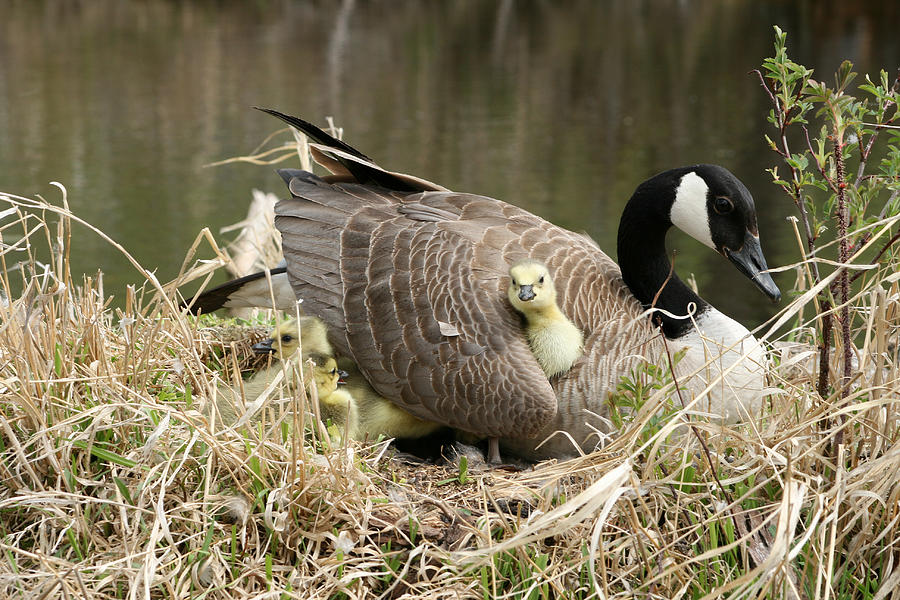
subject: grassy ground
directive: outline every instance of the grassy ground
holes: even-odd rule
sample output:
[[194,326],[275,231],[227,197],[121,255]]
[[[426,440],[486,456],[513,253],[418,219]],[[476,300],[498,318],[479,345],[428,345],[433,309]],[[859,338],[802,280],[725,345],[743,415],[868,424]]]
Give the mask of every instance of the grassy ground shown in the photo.
[[[137,287],[129,292],[122,309],[111,309],[99,276],[74,282],[68,270],[68,210],[10,195],[0,204],[4,286],[15,297],[0,313],[0,596],[40,598],[590,598],[900,598],[900,448],[898,430],[900,392],[894,335],[898,326],[898,279],[892,263],[868,273],[851,304],[866,325],[859,330],[859,375],[847,400],[815,394],[813,364],[802,352],[776,351],[769,408],[761,420],[725,430],[671,407],[671,384],[664,370],[647,368],[635,373],[620,387],[618,432],[601,451],[567,462],[550,461],[519,472],[470,468],[467,464],[422,466],[397,459],[386,443],[331,447],[310,417],[305,396],[271,398],[260,422],[235,429],[215,429],[203,411],[219,385],[247,366],[247,341],[260,331],[186,317],[172,303],[172,290],[135,263]],[[782,312],[778,340],[810,341],[814,305],[800,265],[797,298]],[[219,265],[216,261],[194,268],[184,279],[200,276]]]

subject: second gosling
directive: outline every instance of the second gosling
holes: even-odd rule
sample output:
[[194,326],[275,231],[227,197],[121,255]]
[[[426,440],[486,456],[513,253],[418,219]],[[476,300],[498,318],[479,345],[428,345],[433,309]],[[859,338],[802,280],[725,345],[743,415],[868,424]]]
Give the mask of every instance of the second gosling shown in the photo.
[[295,319],[288,319],[282,322],[270,332],[269,337],[253,346],[254,352],[261,354],[270,353],[274,359],[284,360],[294,355],[298,347],[302,342],[302,354],[305,359],[311,354],[319,354],[325,356],[333,356],[333,350],[327,338],[327,330],[325,325],[319,318],[308,316],[302,316],[299,322]]
[[357,406],[351,394],[342,388],[347,373],[339,369],[336,360],[332,357],[313,354],[308,357],[314,361],[313,378],[318,398],[320,417],[327,427],[329,435],[335,443],[340,443],[346,431],[351,439],[355,439],[359,421]]
[[351,435],[352,439],[374,441],[381,435],[387,438],[414,439],[424,437],[440,429],[441,425],[421,419],[403,410],[387,399],[379,395],[368,383],[354,364],[348,361],[342,361],[340,366],[348,372],[346,385],[339,390],[350,395],[357,421]]
[[584,344],[582,332],[562,313],[557,304],[555,287],[547,267],[539,261],[528,259],[513,264],[509,269],[510,283],[508,290],[508,298],[513,307],[522,314],[525,320],[525,332],[530,347],[536,359],[548,378],[566,373],[583,353]]

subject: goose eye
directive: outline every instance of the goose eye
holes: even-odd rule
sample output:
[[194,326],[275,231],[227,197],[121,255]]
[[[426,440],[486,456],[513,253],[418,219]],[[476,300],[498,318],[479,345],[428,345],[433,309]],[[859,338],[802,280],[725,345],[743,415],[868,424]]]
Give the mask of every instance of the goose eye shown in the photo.
[[720,215],[724,215],[729,213],[735,208],[730,198],[720,196],[715,198],[713,205],[714,210]]
[[544,282],[544,276],[541,276],[539,279],[538,283],[541,284],[545,283]]
[[284,343],[288,343],[292,340],[292,336],[288,334],[286,334],[281,337],[281,342]]

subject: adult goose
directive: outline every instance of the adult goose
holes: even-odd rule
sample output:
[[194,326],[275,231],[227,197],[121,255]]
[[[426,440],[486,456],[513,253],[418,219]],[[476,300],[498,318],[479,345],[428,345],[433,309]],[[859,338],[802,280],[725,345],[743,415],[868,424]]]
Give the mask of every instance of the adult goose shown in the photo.
[[[659,361],[666,352],[688,347],[678,367],[690,395],[700,394],[694,408],[730,422],[757,412],[762,402],[764,353],[747,329],[710,306],[673,274],[665,249],[665,233],[673,224],[729,259],[768,296],[777,301],[781,294],[768,273],[759,242],[754,203],[746,187],[725,168],[708,164],[668,170],[640,184],[625,209],[619,227],[618,252],[621,269],[585,235],[570,232],[512,205],[491,198],[452,191],[413,176],[385,171],[362,153],[300,118],[261,108],[310,136],[315,160],[333,173],[325,178],[291,168],[279,171],[292,196],[277,203],[275,225],[280,230],[290,285],[308,313],[325,320],[337,353],[351,357],[377,392],[417,417],[499,440],[504,450],[532,459],[567,456],[596,447],[599,433],[610,428],[603,417],[609,392],[643,358]],[[528,346],[519,316],[506,299],[508,265],[527,257],[544,263],[557,285],[559,307],[585,335],[583,356],[562,376],[549,381]]]

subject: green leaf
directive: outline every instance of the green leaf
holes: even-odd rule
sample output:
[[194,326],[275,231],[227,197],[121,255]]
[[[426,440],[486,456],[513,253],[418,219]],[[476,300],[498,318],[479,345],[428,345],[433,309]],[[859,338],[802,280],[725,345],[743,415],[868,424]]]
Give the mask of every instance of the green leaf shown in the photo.
[[[111,463],[130,468],[136,467],[137,463],[114,452],[101,448],[96,443],[90,446],[90,454],[97,458]],[[85,450],[89,447],[85,440],[75,440],[71,443],[76,447]]]
[[134,501],[126,484],[121,478],[115,477],[113,479],[115,484],[127,503],[131,505],[135,505]]
[[838,91],[842,91],[846,89],[855,78],[856,74],[853,70],[853,64],[848,60],[844,60],[839,67],[835,77],[835,86]]

